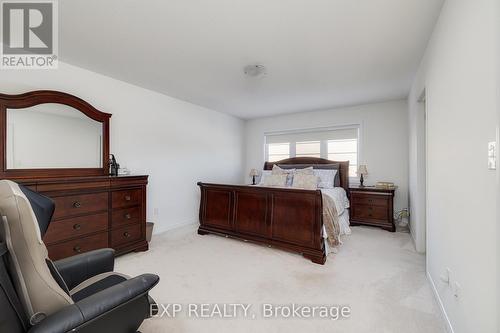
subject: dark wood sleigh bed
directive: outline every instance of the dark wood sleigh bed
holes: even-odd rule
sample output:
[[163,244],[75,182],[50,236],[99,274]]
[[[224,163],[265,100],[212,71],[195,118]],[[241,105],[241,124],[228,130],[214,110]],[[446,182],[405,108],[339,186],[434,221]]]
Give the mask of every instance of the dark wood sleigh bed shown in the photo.
[[[322,195],[320,190],[306,190],[287,188],[279,188],[245,185],[210,184],[198,182],[201,192],[200,210],[199,214],[200,226],[197,232],[202,235],[210,233],[254,242],[278,248],[300,253],[306,258],[315,263],[324,264],[326,260],[324,241],[322,236],[323,220],[323,214]],[[266,162],[263,170],[271,170],[274,164],[284,165],[299,164],[315,165],[322,164],[339,164],[340,186],[348,191],[349,181],[348,174],[349,162],[337,162],[319,158],[300,157],[274,162]]]

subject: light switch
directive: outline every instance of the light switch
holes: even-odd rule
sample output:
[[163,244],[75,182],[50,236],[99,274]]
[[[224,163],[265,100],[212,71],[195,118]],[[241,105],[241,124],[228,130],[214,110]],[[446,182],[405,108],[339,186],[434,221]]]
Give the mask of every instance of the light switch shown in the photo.
[[492,170],[496,170],[496,142],[494,141],[488,143],[488,169]]

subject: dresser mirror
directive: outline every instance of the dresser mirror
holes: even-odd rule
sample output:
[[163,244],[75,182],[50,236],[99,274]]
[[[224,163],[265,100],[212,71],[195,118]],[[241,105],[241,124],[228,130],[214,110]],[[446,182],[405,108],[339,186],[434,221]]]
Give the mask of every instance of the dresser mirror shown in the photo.
[[0,126],[3,131],[1,149],[3,177],[22,177],[25,175],[48,176],[46,177],[59,176],[106,175],[110,172],[108,168],[109,144],[109,119],[111,115],[97,110],[86,102],[72,95],[53,91],[37,91],[20,95],[10,95],[0,94]]
[[80,168],[102,168],[102,124],[88,117],[76,109],[61,104],[47,103],[27,108],[15,109],[7,109],[6,145],[7,149],[6,157],[7,169]]

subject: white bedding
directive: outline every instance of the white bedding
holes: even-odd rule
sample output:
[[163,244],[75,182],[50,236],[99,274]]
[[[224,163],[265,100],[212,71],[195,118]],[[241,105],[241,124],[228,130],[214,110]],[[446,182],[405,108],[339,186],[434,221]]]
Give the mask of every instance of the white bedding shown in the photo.
[[322,193],[327,195],[333,199],[339,216],[343,214],[346,209],[349,208],[349,202],[345,189],[341,187],[335,187],[333,188],[324,188],[320,189]]
[[[335,204],[339,219],[340,232],[340,236],[352,234],[351,233],[349,218],[349,201],[345,189],[341,187],[334,187],[336,188],[321,189],[322,193],[332,198]],[[326,253],[335,252],[336,249],[330,249],[326,240],[327,234],[324,225],[323,227],[323,236],[325,240]]]

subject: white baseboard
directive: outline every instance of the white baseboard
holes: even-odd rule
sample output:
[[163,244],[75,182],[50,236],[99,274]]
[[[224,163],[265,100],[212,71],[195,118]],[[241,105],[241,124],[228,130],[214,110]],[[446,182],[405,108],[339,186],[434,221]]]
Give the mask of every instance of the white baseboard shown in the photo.
[[433,279],[428,271],[427,270],[426,274],[430,284],[431,284],[431,288],[438,303],[442,317],[445,321],[446,329],[448,333],[454,333],[454,331],[448,316],[444,307],[444,305],[438,292],[435,284]]
[[155,226],[153,230],[153,234],[155,235],[163,233],[169,231],[179,228],[189,226],[198,224],[198,222],[186,221],[188,222],[182,222],[171,225],[168,225],[160,227],[155,222]]

